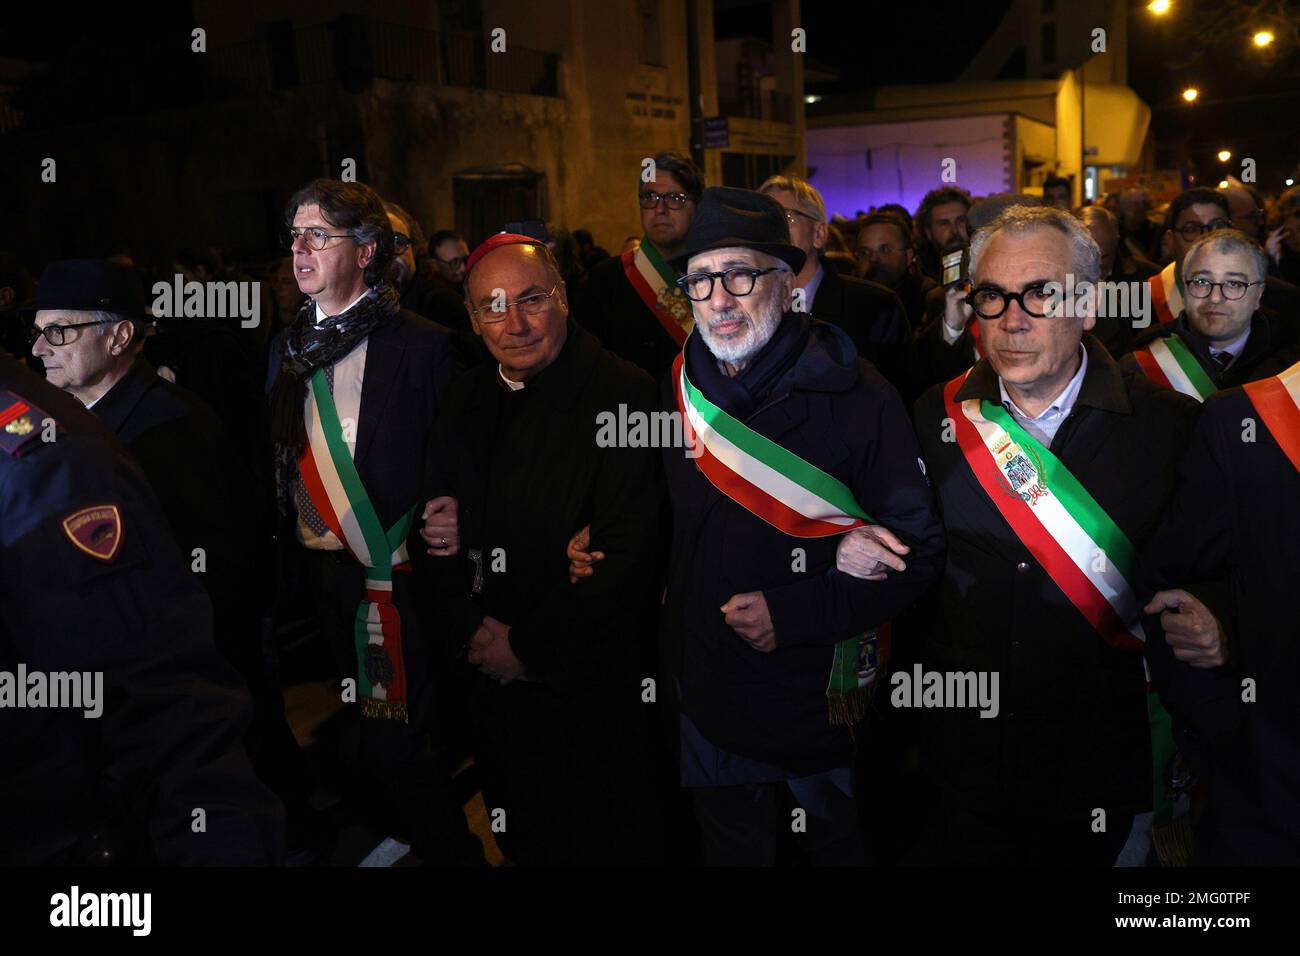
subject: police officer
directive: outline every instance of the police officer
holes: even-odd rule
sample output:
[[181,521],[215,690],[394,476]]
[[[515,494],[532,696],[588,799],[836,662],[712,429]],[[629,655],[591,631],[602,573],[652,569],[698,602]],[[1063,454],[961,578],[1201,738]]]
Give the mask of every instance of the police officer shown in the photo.
[[0,353],[0,768],[0,863],[49,865],[161,863],[243,865],[280,861],[283,817],[275,798],[254,778],[241,745],[250,710],[247,696],[213,645],[211,604],[189,574],[146,481],[113,436],[73,399]]

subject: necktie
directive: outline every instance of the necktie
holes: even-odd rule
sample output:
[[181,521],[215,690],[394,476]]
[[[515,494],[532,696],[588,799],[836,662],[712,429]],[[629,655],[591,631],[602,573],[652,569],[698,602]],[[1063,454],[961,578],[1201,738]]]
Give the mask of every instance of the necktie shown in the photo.
[[[294,498],[301,520],[317,537],[323,537],[329,530],[311,499],[299,472],[295,477],[293,489]],[[325,377],[332,396],[334,392],[334,365],[325,366]]]

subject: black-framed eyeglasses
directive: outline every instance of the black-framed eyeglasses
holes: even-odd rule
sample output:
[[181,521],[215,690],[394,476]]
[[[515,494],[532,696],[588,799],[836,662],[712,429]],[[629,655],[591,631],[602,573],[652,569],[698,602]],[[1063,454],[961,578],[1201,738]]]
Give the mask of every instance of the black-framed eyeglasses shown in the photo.
[[1187,241],[1193,241],[1206,233],[1216,230],[1230,227],[1230,222],[1225,219],[1217,219],[1209,223],[1189,222],[1177,228],[1177,232]]
[[506,317],[510,308],[517,305],[524,314],[535,315],[541,314],[559,289],[558,283],[549,291],[544,293],[540,292],[522,296],[512,303],[504,303],[500,307],[486,306],[470,310],[471,314],[482,324],[494,324],[503,321]]
[[350,233],[338,234],[330,234],[317,227],[288,227],[284,232],[283,237],[286,247],[291,249],[301,237],[305,240],[307,246],[314,251],[320,251],[324,249],[330,239],[339,238],[354,238],[354,234]]
[[642,209],[654,209],[661,203],[665,204],[669,210],[679,210],[685,207],[691,197],[684,193],[660,193],[649,190],[639,193],[639,201]]
[[724,290],[732,296],[743,297],[752,293],[759,277],[773,272],[782,271],[779,267],[769,267],[760,269],[745,267],[739,267],[720,272],[694,272],[678,279],[676,284],[690,300],[697,301],[707,301],[713,293],[715,279],[721,279]]
[[63,325],[52,323],[43,327],[33,327],[29,334],[29,344],[34,344],[38,338],[43,335],[49,344],[56,347],[64,345],[66,341],[66,331],[69,330],[104,324],[110,324],[116,320],[97,320],[88,322]]
[[1219,288],[1224,299],[1229,300],[1239,300],[1243,298],[1249,288],[1255,285],[1265,284],[1263,280],[1252,282],[1243,282],[1239,280],[1229,280],[1222,282],[1214,282],[1204,278],[1197,277],[1186,281],[1187,294],[1199,299],[1209,298],[1215,286]]
[[980,318],[991,319],[1000,317],[1006,310],[1010,301],[1017,302],[1025,313],[1035,318],[1042,318],[1046,317],[1053,301],[1053,295],[1046,291],[1046,283],[1032,285],[1020,292],[1008,292],[992,286],[980,286],[973,290],[963,299]]
[[407,235],[398,232],[394,232],[394,250],[396,254],[400,255],[404,254],[407,249],[411,247],[412,241]]

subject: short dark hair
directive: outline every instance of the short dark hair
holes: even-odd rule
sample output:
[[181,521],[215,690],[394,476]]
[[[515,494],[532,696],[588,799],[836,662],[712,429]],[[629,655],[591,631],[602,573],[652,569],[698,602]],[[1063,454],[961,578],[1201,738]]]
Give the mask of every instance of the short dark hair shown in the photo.
[[952,186],[946,186],[931,190],[924,196],[916,214],[916,221],[923,233],[927,238],[931,225],[931,218],[933,211],[937,206],[954,202],[961,202],[969,212],[973,200],[968,192],[960,187]]
[[394,235],[383,200],[373,189],[362,183],[325,179],[317,179],[298,190],[285,207],[285,223],[291,227],[299,207],[317,204],[326,223],[350,232],[356,245],[375,243],[376,249],[370,264],[364,269],[364,279],[367,285],[373,287],[381,282],[394,256]]
[[[700,201],[705,185],[704,174],[688,156],[675,152],[667,151],[659,153],[653,157],[656,171],[666,172],[674,176],[681,184],[687,195],[696,203]],[[638,191],[642,182],[638,171]]]
[[418,220],[397,203],[385,200],[384,205],[387,212],[395,214],[407,225],[407,236],[411,241],[411,247],[418,252],[426,247],[423,230]]
[[896,203],[888,203],[877,207],[876,213],[891,213],[897,216],[905,225],[910,241],[914,227],[913,219],[909,211],[903,205]]
[[1188,190],[1180,194],[1171,202],[1166,214],[1165,225],[1166,230],[1173,231],[1182,212],[1196,204],[1211,204],[1220,207],[1223,211],[1225,219],[1231,219],[1231,214],[1227,199],[1222,193],[1217,190],[1206,187],[1196,187]]
[[1070,179],[1055,175],[1051,175],[1045,179],[1042,187],[1044,195],[1050,189],[1064,186],[1068,191],[1071,187]]
[[874,225],[885,224],[894,226],[899,232],[903,239],[903,249],[912,248],[912,239],[910,230],[905,222],[898,216],[891,212],[883,212],[878,210],[860,221],[857,234],[860,238],[865,229]]
[[594,239],[590,231],[584,228],[580,228],[572,231],[572,237],[580,246],[587,245],[594,245]]
[[465,240],[454,230],[446,229],[440,229],[431,236],[428,241],[428,254],[431,256],[436,256],[436,248],[445,242],[450,240],[454,240],[460,242]]

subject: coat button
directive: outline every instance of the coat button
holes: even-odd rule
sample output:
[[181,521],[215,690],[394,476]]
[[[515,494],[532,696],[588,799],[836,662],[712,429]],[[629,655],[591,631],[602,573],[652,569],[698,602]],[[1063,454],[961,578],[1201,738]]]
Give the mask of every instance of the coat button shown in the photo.
[[1023,574],[1028,572],[1030,565],[1026,562],[1019,562],[1016,567],[1018,572]]

